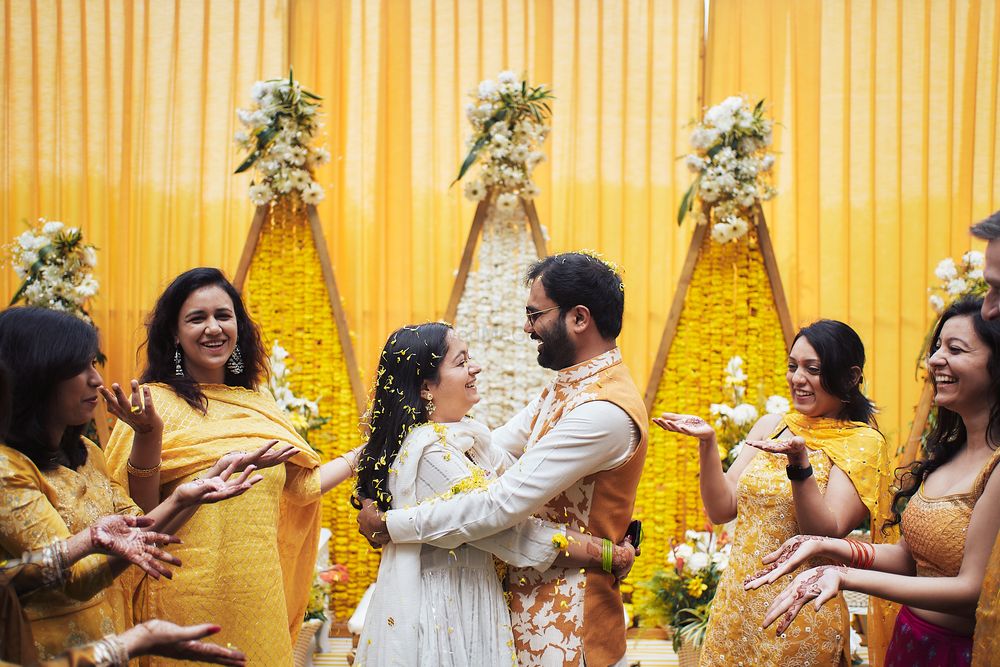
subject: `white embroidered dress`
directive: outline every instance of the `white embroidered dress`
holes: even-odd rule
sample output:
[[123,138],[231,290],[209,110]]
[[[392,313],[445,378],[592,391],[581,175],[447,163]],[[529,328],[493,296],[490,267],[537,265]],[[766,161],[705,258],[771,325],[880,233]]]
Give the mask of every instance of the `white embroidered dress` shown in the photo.
[[[510,529],[450,550],[423,544],[388,544],[383,550],[375,592],[367,612],[355,663],[355,667],[378,667],[402,665],[454,667],[516,665],[510,615],[494,565],[493,554],[510,564],[545,571],[559,554],[552,537],[566,534],[563,526],[531,518]],[[394,510],[464,494],[479,493],[515,459],[490,443],[489,430],[479,422],[466,419],[451,424],[424,424],[409,433],[390,469],[389,486]]]

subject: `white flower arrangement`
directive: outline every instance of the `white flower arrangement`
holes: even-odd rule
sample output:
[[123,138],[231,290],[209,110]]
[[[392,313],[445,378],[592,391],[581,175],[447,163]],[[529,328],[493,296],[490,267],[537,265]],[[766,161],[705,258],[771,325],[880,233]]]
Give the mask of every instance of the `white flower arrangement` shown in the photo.
[[739,356],[734,356],[728,361],[725,371],[725,389],[729,403],[715,403],[710,406],[711,413],[717,417],[715,422],[718,446],[726,469],[734,462],[740,451],[751,428],[757,420],[762,409],[768,414],[783,415],[791,409],[788,399],[779,395],[771,395],[760,406],[745,402],[748,377],[743,369],[743,359]]
[[234,142],[249,154],[234,173],[240,173],[254,167],[258,180],[250,184],[248,195],[255,205],[263,205],[283,195],[296,192],[305,204],[318,204],[325,196],[322,186],[314,180],[314,168],[330,162],[330,153],[324,148],[310,146],[314,135],[321,126],[318,116],[320,97],[302,88],[289,71],[289,78],[255,82],[252,91],[252,103],[249,109],[237,109],[237,116],[247,130],[236,132]]
[[320,415],[318,400],[310,400],[296,396],[292,390],[290,384],[291,371],[287,364],[289,354],[276,340],[273,344],[269,359],[271,374],[268,383],[268,388],[280,409],[286,413],[296,431],[308,442],[308,435],[310,431],[318,429],[329,420]]
[[950,257],[942,259],[935,269],[935,276],[941,281],[939,285],[929,288],[929,302],[934,311],[940,315],[952,302],[963,296],[980,296],[985,294],[988,289],[983,273],[985,260],[982,252],[976,251],[968,251],[962,257],[958,264]]
[[527,228],[527,220],[522,208],[510,216],[497,213],[492,206],[484,223],[477,254],[478,269],[469,273],[456,316],[459,333],[469,344],[472,357],[483,369],[477,380],[481,400],[473,409],[473,415],[491,428],[499,427],[507,421],[544,387],[551,374],[537,364],[535,347],[523,330],[525,315],[523,309],[528,290],[521,280],[530,264],[537,260],[536,250]]
[[485,79],[469,94],[473,101],[466,105],[466,114],[474,130],[467,141],[469,151],[455,180],[461,180],[478,159],[481,166],[478,178],[467,182],[464,187],[465,196],[472,201],[482,201],[492,189],[499,192],[494,206],[502,213],[513,213],[519,197],[531,200],[539,195],[539,190],[531,178],[534,168],[546,158],[541,147],[550,130],[547,122],[552,113],[547,101],[552,98],[551,90],[543,85],[531,87],[510,70],[501,72],[495,80]]
[[10,306],[22,301],[26,305],[67,312],[89,323],[94,323],[85,307],[87,300],[99,293],[99,284],[93,273],[97,260],[96,248],[92,245],[84,243],[82,233],[77,227],[68,227],[62,222],[40,219],[37,224],[21,234],[7,248],[9,259],[13,269],[22,283],[12,299]]
[[699,199],[709,207],[711,219],[706,221],[701,211],[694,212],[698,222],[711,222],[710,238],[719,243],[731,242],[743,237],[750,229],[753,206],[776,195],[768,177],[774,164],[774,154],[767,150],[772,143],[773,122],[764,116],[762,99],[752,109],[744,97],[732,96],[717,105],[709,108],[701,122],[697,123],[690,139],[694,151],[685,158],[688,167],[697,176],[682,199],[678,215],[678,225],[694,208],[695,199]]

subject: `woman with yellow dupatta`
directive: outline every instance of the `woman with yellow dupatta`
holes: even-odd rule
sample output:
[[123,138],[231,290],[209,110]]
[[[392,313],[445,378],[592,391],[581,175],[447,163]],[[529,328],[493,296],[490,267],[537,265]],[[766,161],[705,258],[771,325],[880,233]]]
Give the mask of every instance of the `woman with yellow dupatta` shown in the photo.
[[731,557],[712,603],[710,620],[701,654],[701,665],[762,665],[789,667],[849,664],[847,608],[842,598],[818,612],[806,611],[780,636],[761,630],[761,620],[773,596],[764,591],[745,590],[743,582],[761,568],[761,556],[776,550],[788,539],[802,532],[842,537],[862,523],[866,516],[880,514],[884,495],[879,483],[888,466],[883,436],[872,426],[874,406],[860,391],[865,355],[861,339],[847,324],[823,319],[799,331],[790,350],[786,377],[795,411],[784,416],[766,415],[755,424],[735,462],[725,473],[722,468],[713,428],[700,417],[667,413],[653,420],[661,428],[699,438],[701,495],[709,519],[718,525],[736,519]]
[[[184,543],[173,551],[185,564],[168,585],[147,578],[138,586],[133,613],[135,621],[161,617],[184,625],[210,619],[223,627],[218,640],[239,646],[252,666],[285,667],[292,664],[292,642],[302,622],[314,570],[320,525],[322,493],[350,476],[355,465],[342,456],[321,466],[319,457],[302,439],[268,392],[259,388],[267,374],[267,359],[258,328],[248,314],[237,291],[217,268],[195,268],[178,276],[159,298],[147,322],[147,363],[142,376],[163,419],[162,448],[131,449],[132,431],[117,425],[106,450],[112,475],[136,489],[138,481],[157,480],[161,496],[184,482],[216,472],[214,466],[257,464],[265,478],[250,495],[198,514],[177,533]],[[277,441],[278,447],[247,455],[243,450],[256,450],[262,441]],[[140,507],[157,501],[141,494],[133,496]],[[173,662],[152,657],[151,665],[167,665]]]
[[778,631],[805,605],[814,608],[842,590],[855,590],[902,604],[885,657],[887,667],[967,667],[972,661],[974,628],[977,635],[976,608],[984,583],[991,551],[1000,526],[1000,476],[994,472],[1000,464],[1000,321],[985,321],[980,314],[983,299],[967,298],[955,302],[942,315],[933,336],[928,363],[934,385],[938,419],[926,439],[926,455],[901,471],[890,524],[900,524],[902,536],[897,544],[863,548],[836,540],[809,538],[799,548],[793,543],[768,558],[777,565],[772,575],[783,574],[810,555],[822,558],[827,564],[801,573],[775,600],[763,621],[768,624],[780,619]]

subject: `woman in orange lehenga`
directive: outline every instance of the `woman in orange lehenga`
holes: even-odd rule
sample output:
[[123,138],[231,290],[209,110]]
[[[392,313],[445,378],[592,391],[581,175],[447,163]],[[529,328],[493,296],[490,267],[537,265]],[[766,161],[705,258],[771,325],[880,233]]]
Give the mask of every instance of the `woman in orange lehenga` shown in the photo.
[[744,581],[760,569],[762,555],[775,550],[791,537],[803,531],[840,537],[857,527],[867,515],[881,514],[885,497],[879,483],[888,466],[883,436],[872,427],[874,406],[860,391],[865,356],[862,341],[851,328],[841,322],[822,320],[799,331],[789,353],[787,379],[795,411],[783,416],[765,415],[749,432],[747,442],[728,471],[723,473],[713,428],[700,417],[667,413],[653,421],[663,428],[700,439],[701,494],[709,519],[718,525],[736,519],[733,549],[715,597],[701,657],[701,665],[752,665],[795,666],[848,664],[848,614],[843,598],[818,612],[807,612],[780,637],[761,630],[761,619],[773,597],[765,592],[744,590]]

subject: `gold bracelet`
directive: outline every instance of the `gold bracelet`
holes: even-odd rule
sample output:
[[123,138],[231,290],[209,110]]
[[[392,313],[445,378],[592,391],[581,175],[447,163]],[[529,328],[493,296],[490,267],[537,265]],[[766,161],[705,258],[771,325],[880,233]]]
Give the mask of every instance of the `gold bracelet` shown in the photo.
[[160,471],[162,461],[150,468],[139,468],[132,465],[130,461],[126,460],[126,467],[129,474],[139,478],[148,478]]

